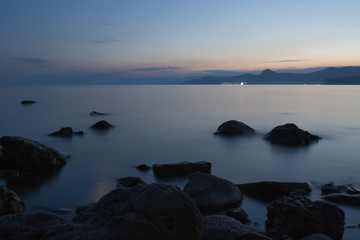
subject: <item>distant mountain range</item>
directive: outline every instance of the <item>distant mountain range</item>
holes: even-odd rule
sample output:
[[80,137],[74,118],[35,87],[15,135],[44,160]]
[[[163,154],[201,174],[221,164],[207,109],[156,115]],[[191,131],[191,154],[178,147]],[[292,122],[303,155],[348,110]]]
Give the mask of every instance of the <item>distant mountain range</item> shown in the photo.
[[184,82],[184,84],[242,84],[240,83],[249,84],[337,84],[360,84],[360,67],[354,67],[350,66],[348,67],[339,67],[341,68],[332,67],[310,73],[277,73],[269,69],[264,70],[261,74],[257,75],[251,74],[245,74],[237,76],[225,77],[213,77],[209,76]]

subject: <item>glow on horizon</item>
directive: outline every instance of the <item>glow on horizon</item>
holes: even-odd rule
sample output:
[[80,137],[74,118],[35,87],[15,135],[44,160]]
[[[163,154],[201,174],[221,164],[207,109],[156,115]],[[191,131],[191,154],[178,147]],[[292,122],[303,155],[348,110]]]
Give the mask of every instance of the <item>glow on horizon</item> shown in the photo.
[[68,0],[52,2],[46,0],[24,1],[3,1],[0,5],[1,16],[0,27],[2,34],[0,41],[0,74],[14,75],[71,71],[114,72],[126,72],[143,76],[155,74],[148,71],[137,72],[133,69],[164,69],[162,73],[183,74],[208,70],[233,70],[242,71],[261,70],[266,68],[277,69],[290,69],[326,66],[343,66],[360,65],[360,33],[358,25],[360,21],[360,2],[356,0],[336,1],[338,0],[298,1],[277,0],[271,1],[264,0],[242,1],[231,0],[225,1],[208,0],[190,1],[167,1],[163,0],[151,1],[140,0],[136,1],[126,0],[122,1],[110,0],[103,1],[89,0],[72,1]]

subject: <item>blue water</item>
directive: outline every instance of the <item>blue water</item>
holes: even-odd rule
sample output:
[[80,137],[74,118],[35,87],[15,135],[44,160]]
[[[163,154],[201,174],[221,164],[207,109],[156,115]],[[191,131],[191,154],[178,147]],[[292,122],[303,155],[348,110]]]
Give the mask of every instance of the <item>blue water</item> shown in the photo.
[[[304,181],[312,183],[314,191],[311,197],[315,199],[319,197],[319,186],[332,180],[339,184],[350,183],[360,188],[360,86],[246,86],[130,86],[17,88],[0,89],[0,135],[17,135],[29,138],[48,145],[71,157],[67,165],[56,175],[22,185],[10,186],[28,205],[27,211],[32,212],[62,208],[73,209],[82,204],[95,201],[115,187],[117,177],[138,176],[148,183],[157,182],[151,171],[145,173],[137,171],[135,167],[139,164],[169,163],[183,161],[212,161],[212,173],[236,183],[242,183],[267,180],[278,181]],[[262,136],[276,126],[292,122],[300,127],[323,138],[319,142],[303,148],[290,148],[274,146],[263,140]],[[223,138],[212,134],[221,123],[231,119],[242,121],[256,130],[256,136],[244,138]],[[262,229],[266,218],[266,205],[246,197],[242,206],[248,213],[253,221],[259,222]],[[85,135],[66,139],[46,136],[48,134],[70,125],[76,131],[83,130]],[[356,225],[360,222],[360,209],[342,206],[346,213],[346,223]],[[96,122],[103,119],[114,125],[113,129],[103,132],[94,131],[88,128]],[[343,239],[353,239],[360,231],[356,228],[347,230]],[[24,106],[19,103],[25,99],[36,100],[36,104]],[[186,179],[175,179],[168,181],[183,187]],[[105,116],[89,116],[91,110],[110,114]],[[0,180],[4,185],[6,180]]]

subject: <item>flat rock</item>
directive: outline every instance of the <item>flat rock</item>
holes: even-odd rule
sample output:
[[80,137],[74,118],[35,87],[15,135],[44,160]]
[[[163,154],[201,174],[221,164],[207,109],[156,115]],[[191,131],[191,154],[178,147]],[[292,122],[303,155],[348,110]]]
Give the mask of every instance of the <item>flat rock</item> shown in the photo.
[[324,199],[328,201],[334,202],[340,204],[351,205],[360,207],[360,194],[355,194],[357,195],[352,194],[340,193],[333,193],[335,194],[330,194],[323,196]]
[[230,120],[223,123],[218,127],[216,132],[215,133],[215,134],[231,136],[238,135],[250,135],[255,133],[255,130],[242,122],[241,122],[234,120]]
[[50,135],[49,133],[49,136],[53,136],[66,137],[72,137],[74,135],[82,135],[85,133],[82,131],[72,131],[74,130],[70,127],[64,127],[59,130],[59,131],[51,133]]
[[242,202],[243,198],[242,194],[240,190],[236,185],[229,181],[212,175],[206,174],[200,172],[196,172],[191,174],[189,178],[189,182],[184,186],[184,192],[188,194],[196,203],[201,212],[215,212],[227,209],[238,205]]
[[197,171],[205,173],[210,173],[211,171],[211,162],[201,161],[199,162],[184,162],[168,164],[154,164],[152,168],[154,173],[156,177],[161,178],[168,178],[172,177],[185,176]]
[[203,217],[204,227],[204,240],[215,240],[226,239],[253,240],[269,240],[273,239],[269,237],[265,233],[242,224],[238,221],[230,217],[222,215],[212,215]]
[[106,121],[104,120],[102,120],[98,122],[91,126],[90,128],[101,130],[103,130],[113,128],[113,125],[112,125]]
[[123,178],[119,178],[117,181],[117,188],[122,187],[133,187],[137,185],[137,184],[141,184],[146,185],[146,183],[139,177],[127,177]]
[[321,201],[316,201],[314,202],[304,197],[300,196],[289,197],[285,196],[277,199],[269,204],[267,208],[268,212],[267,216],[267,220],[265,224],[266,232],[271,236],[276,239],[282,240],[290,237],[294,239],[300,239],[312,234],[320,233],[328,236],[334,240],[341,240],[344,232],[344,211],[337,206],[333,204]]
[[335,185],[335,183],[333,182],[329,182],[328,184],[324,184],[321,188],[322,194],[331,194],[336,193],[353,194],[360,194],[360,190],[356,189],[355,187],[350,184],[351,185]]
[[315,135],[310,134],[310,133],[299,128],[294,124],[292,123],[287,123],[287,124],[279,126],[276,127],[264,136],[264,139],[269,140],[271,143],[279,145],[292,146],[303,146],[308,145],[311,143],[320,139],[320,137]]
[[3,167],[14,170],[41,171],[53,169],[58,169],[65,165],[67,161],[65,156],[54,149],[38,142],[21,137],[15,136],[4,136],[0,139],[0,143],[3,148],[3,154],[5,158],[6,162]]
[[20,103],[24,105],[28,104],[32,104],[37,103],[35,101],[31,100],[24,100]]
[[10,214],[17,214],[24,213],[26,206],[25,202],[21,200],[20,199],[16,193],[10,190],[4,186],[0,184],[0,216],[2,216]]
[[308,183],[294,182],[280,182],[266,181],[258,182],[242,184],[237,184],[237,185],[243,193],[261,200],[266,201],[272,201],[281,196],[287,196],[291,193],[299,190],[303,190],[304,195],[311,192],[311,188]]

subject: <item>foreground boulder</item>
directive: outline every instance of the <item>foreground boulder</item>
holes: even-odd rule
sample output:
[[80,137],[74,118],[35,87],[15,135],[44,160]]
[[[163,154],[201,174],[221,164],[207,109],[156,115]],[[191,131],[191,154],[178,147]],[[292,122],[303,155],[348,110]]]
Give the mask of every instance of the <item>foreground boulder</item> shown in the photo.
[[268,212],[267,216],[268,218],[265,224],[267,233],[277,239],[283,240],[290,237],[296,240],[300,239],[312,234],[319,233],[324,234],[330,237],[334,240],[341,240],[344,232],[344,211],[334,204],[318,201],[313,202],[305,197],[299,196],[290,196],[288,197],[281,197],[269,204],[267,208]]
[[112,125],[106,121],[104,120],[102,120],[98,122],[91,126],[90,128],[101,130],[103,130],[113,128],[113,125]]
[[82,135],[85,133],[82,131],[72,131],[74,130],[70,127],[63,127],[65,128],[61,128],[59,131],[51,133],[50,135],[49,133],[49,136],[53,136],[66,137],[72,137],[74,135]]
[[41,171],[54,169],[58,169],[65,165],[67,161],[65,156],[54,149],[38,142],[21,137],[15,136],[4,136],[0,139],[0,143],[3,148],[3,153],[5,160],[3,168],[15,170],[36,171]]
[[287,196],[291,193],[296,191],[301,190],[304,195],[311,192],[311,188],[308,183],[292,182],[281,182],[263,181],[265,182],[260,182],[241,184],[237,184],[237,185],[243,193],[264,201],[272,201],[281,196]]
[[310,133],[299,128],[294,124],[292,123],[287,123],[287,124],[279,126],[276,127],[264,136],[264,139],[269,140],[271,143],[280,145],[291,146],[303,146],[308,145],[311,143],[320,139],[320,137],[315,135],[310,134]]
[[220,125],[215,133],[215,134],[232,136],[237,135],[250,135],[255,133],[255,130],[247,125],[241,122],[235,120],[231,120],[226,122],[225,122]]
[[0,184],[0,216],[2,216],[10,214],[17,214],[24,213],[26,205],[24,201],[20,200],[20,199],[16,193],[8,189],[4,186]]
[[335,185],[335,183],[333,182],[329,182],[328,184],[324,184],[321,188],[322,194],[331,194],[336,193],[353,194],[360,194],[360,190],[356,189],[354,186],[350,185]]
[[215,240],[226,239],[253,240],[269,240],[273,239],[267,236],[266,237],[266,233],[251,228],[230,217],[222,215],[212,215],[203,217],[204,227],[204,240]]
[[241,191],[236,186],[236,185],[226,180],[212,175],[206,174],[199,172],[197,172],[190,175],[189,181],[184,188],[184,192],[188,194],[196,203],[201,212],[214,212],[219,211],[238,205],[242,202],[243,197]]
[[163,178],[175,177],[180,176],[185,176],[197,171],[210,174],[211,170],[211,163],[209,162],[202,161],[198,162],[184,162],[169,164],[154,164],[153,167],[153,171],[156,177]]

